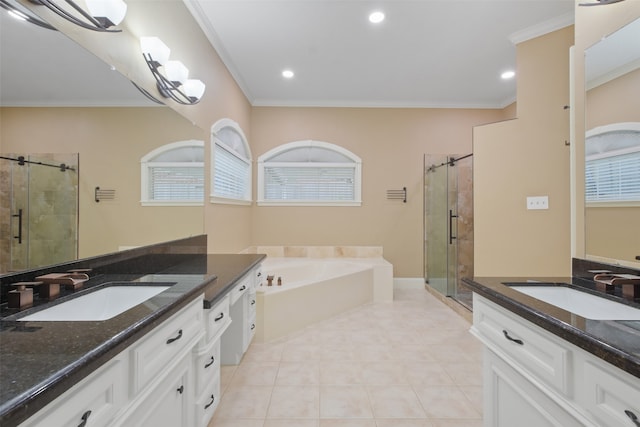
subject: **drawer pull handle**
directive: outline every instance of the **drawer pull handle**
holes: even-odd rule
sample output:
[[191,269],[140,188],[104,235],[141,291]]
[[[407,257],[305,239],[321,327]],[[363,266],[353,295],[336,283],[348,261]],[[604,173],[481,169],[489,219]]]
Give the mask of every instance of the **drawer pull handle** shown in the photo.
[[240,292],[245,290],[246,289],[246,285],[243,285],[239,290]]
[[212,355],[211,357],[211,361],[204,366],[205,369],[212,365],[215,361],[214,357]]
[[251,326],[251,330],[255,329],[255,324],[252,324]]
[[175,341],[179,340],[182,336],[183,332],[181,328],[178,332],[178,335],[176,337],[168,339],[166,342],[166,344],[170,344]]
[[260,273],[259,271],[257,274],[257,277],[261,277],[262,275],[261,271]]
[[522,340],[513,338],[508,334],[507,330],[503,330],[504,335],[506,339],[520,345],[524,345],[524,343]]
[[640,427],[640,422],[638,418],[633,412],[629,410],[624,410],[625,414],[629,417],[636,427]]
[[253,305],[257,302],[254,300],[253,300],[251,301],[251,305]]
[[178,389],[177,387],[177,390],[181,395],[184,391],[184,387],[182,384]]
[[214,403],[215,399],[214,395],[212,393],[211,397],[211,401],[207,404],[205,406],[205,410],[207,409]]
[[84,427],[86,424],[91,412],[90,410],[89,410],[85,412],[81,417],[82,422],[77,426],[79,427]]
[[221,314],[220,312],[220,315],[213,320],[216,322],[217,322],[221,320],[224,316],[224,315],[223,311]]

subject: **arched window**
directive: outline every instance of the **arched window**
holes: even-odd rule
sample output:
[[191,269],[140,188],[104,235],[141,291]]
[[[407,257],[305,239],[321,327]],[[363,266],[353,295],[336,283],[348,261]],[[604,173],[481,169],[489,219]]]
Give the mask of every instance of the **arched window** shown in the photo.
[[259,157],[258,164],[258,205],[357,206],[361,205],[361,158],[339,146],[325,142],[307,140],[288,143],[275,148]]
[[628,123],[618,123],[599,127],[587,132],[585,148],[586,159],[585,170],[585,184],[586,202],[591,206],[618,204],[637,206],[640,202],[640,122],[632,122]]
[[202,205],[204,200],[204,141],[189,140],[166,144],[145,155],[141,160],[141,202],[143,206],[160,205],[179,205],[183,206],[196,205]]
[[227,119],[221,119],[212,126],[212,167],[211,190],[211,202],[218,203],[251,204],[251,152],[246,138],[240,126],[234,121]]

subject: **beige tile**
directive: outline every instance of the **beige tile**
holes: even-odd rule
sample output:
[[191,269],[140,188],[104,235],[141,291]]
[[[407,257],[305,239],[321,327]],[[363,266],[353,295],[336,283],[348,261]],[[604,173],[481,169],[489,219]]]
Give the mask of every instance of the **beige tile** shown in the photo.
[[252,343],[249,347],[247,351],[244,356],[242,361],[268,361],[277,362],[281,360],[283,351],[285,346],[283,343],[271,344],[273,343],[266,343],[262,344],[256,343]]
[[266,416],[272,391],[272,387],[264,386],[248,386],[232,387],[230,386],[226,391],[224,396],[221,400],[218,408],[215,414],[221,418],[232,419],[249,419],[253,418],[264,419]]
[[377,427],[376,421],[372,419],[371,420],[353,419],[320,419],[320,427]]
[[276,379],[276,385],[316,385],[320,384],[320,379],[319,362],[315,361],[310,361],[306,362],[281,362],[279,368]]
[[368,389],[372,405],[375,418],[426,418],[426,414],[414,390],[409,386],[369,386]]
[[433,427],[483,427],[483,422],[481,419],[475,420],[451,420],[440,419],[436,420],[432,420]]
[[376,427],[433,427],[433,424],[429,420],[417,419],[376,419]]
[[321,386],[320,391],[320,418],[373,418],[372,408],[367,393],[366,388],[362,386]]
[[472,404],[458,387],[452,386],[430,386],[428,387],[416,387],[416,392],[429,418],[475,419],[481,419],[479,412],[474,409]]
[[310,418],[315,419],[319,418],[319,386],[274,386],[270,403],[268,409],[267,418],[276,418],[280,419],[285,418]]
[[320,380],[321,384],[332,385],[346,385],[361,384],[363,383],[362,370],[362,362],[326,361],[320,361]]
[[393,361],[386,362],[367,362],[362,364],[362,377],[365,384],[372,385],[400,385],[409,384],[403,365]]
[[457,385],[467,385],[478,386],[482,385],[482,365],[480,362],[462,363],[443,363],[442,364],[445,370],[453,379]]
[[247,362],[241,364],[236,370],[231,382],[230,386],[260,385],[269,386],[274,386],[279,366],[279,362]]
[[287,343],[283,351],[281,361],[293,362],[297,361],[320,360],[321,354],[322,346],[310,343],[301,342],[301,343],[296,342],[292,343]]
[[242,419],[232,418],[230,419],[220,418],[216,415],[211,421],[208,425],[208,427],[264,427],[264,422],[262,419],[258,420],[252,419]]
[[264,427],[319,427],[319,420],[294,419],[267,419],[264,423]]
[[404,362],[405,371],[410,384],[417,386],[440,385],[455,385],[454,381],[440,363],[436,362]]
[[478,413],[483,414],[483,386],[458,386],[461,390],[469,400]]

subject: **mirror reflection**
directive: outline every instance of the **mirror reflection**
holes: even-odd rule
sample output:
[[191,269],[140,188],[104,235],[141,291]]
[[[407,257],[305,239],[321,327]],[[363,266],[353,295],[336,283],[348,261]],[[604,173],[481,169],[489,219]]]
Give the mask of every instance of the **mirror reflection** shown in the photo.
[[640,161],[640,20],[636,20],[600,41],[585,51],[586,100],[585,171],[585,231],[586,253],[588,257],[640,262]]
[[[41,208],[41,212],[23,207],[23,233],[25,245],[18,246],[18,211],[17,203],[2,200],[0,227],[1,273],[104,254],[127,248],[186,237],[203,233],[203,206],[165,205],[141,206],[141,158],[162,146],[182,141],[205,140],[207,133],[168,107],[157,105],[146,98],[123,76],[61,33],[14,20],[2,11],[0,26],[0,156],[31,159],[73,165],[75,181],[58,185],[52,183],[73,177],[54,168],[31,165],[15,172],[46,175],[42,180],[53,185],[54,189],[23,180],[9,173],[17,162],[4,159],[0,179],[3,184],[22,182],[20,190],[29,188],[28,199],[31,207]],[[114,198],[95,202],[95,187],[113,191]],[[26,227],[36,222],[39,229],[28,234]]]

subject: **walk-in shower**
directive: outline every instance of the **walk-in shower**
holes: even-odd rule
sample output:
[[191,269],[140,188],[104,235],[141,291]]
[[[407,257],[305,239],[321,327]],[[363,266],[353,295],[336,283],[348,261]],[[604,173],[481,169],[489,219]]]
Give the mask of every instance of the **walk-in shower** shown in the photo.
[[424,155],[424,272],[425,282],[432,288],[444,296],[453,298],[467,307],[471,307],[471,291],[460,281],[464,277],[473,277],[473,201],[472,155]]
[[5,154],[0,156],[0,274],[20,270],[69,261],[77,258],[78,248],[78,154]]

